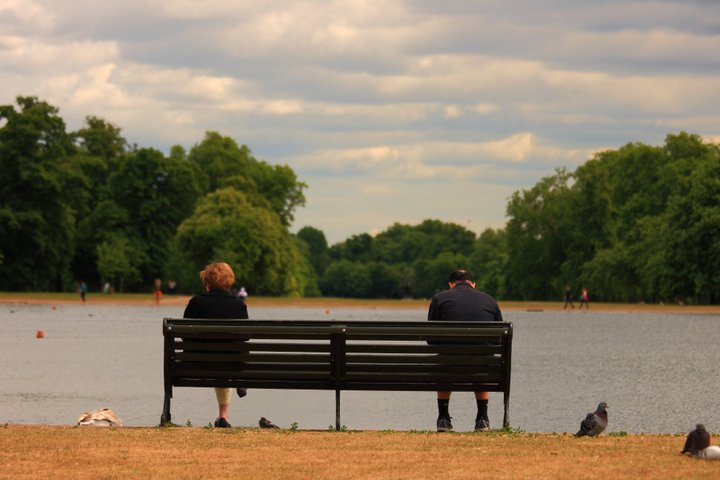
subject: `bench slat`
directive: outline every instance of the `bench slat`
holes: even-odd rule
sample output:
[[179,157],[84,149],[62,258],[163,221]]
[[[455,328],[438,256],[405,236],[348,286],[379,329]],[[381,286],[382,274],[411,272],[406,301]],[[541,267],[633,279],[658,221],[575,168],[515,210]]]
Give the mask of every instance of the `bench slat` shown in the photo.
[[346,346],[346,352],[351,353],[429,353],[436,354],[464,353],[482,355],[487,355],[502,354],[502,346],[498,345],[466,345],[462,347],[458,345],[429,345],[424,342],[417,342],[409,344],[392,344],[384,341],[382,344],[371,344],[349,343]]
[[278,380],[282,379],[287,380],[294,380],[301,381],[308,380],[331,379],[331,374],[327,368],[323,370],[301,369],[296,369],[286,368],[277,370],[267,369],[256,370],[246,369],[231,370],[227,369],[217,369],[207,370],[196,367],[179,367],[176,372],[175,378],[184,378],[186,379],[195,378],[199,380],[206,379],[220,379],[224,378],[237,380],[248,379],[261,379],[265,378]]
[[373,364],[400,364],[400,369],[404,364],[453,365],[490,366],[503,367],[504,363],[501,357],[487,356],[459,355],[421,355],[392,355],[388,354],[382,355],[361,355],[354,354],[346,356],[346,364],[348,368],[352,365]]

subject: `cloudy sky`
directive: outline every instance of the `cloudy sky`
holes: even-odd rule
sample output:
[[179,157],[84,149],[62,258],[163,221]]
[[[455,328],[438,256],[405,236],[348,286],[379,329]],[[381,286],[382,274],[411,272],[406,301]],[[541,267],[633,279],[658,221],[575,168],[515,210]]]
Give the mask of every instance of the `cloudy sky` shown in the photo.
[[166,151],[176,143],[188,149],[202,140],[205,131],[215,130],[249,146],[258,159],[290,165],[307,185],[307,206],[297,212],[293,231],[307,224],[322,229],[331,244],[358,233],[382,231],[394,223],[415,224],[428,218],[459,223],[477,232],[504,226],[507,201],[514,191],[530,187],[560,166],[573,170],[600,150],[635,142],[660,145],[668,133],[687,131],[720,142],[720,1],[606,0],[601,1],[467,0],[307,0],[0,0],[0,104],[13,104],[17,95],[34,95],[58,107],[70,130],[79,128],[87,115],[99,116],[119,126],[129,142]]

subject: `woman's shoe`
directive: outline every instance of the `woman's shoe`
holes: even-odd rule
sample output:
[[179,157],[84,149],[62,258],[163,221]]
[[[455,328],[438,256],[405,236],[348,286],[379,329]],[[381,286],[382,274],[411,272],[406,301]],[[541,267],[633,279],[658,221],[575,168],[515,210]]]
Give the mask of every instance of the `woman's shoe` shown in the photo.
[[231,424],[224,418],[217,418],[214,423],[214,427],[217,428],[231,428]]

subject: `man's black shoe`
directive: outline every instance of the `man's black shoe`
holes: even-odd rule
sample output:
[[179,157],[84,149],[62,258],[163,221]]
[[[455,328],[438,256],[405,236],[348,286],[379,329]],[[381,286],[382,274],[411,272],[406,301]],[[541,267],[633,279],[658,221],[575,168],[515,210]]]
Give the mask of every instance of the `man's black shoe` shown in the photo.
[[489,424],[489,420],[484,418],[481,418],[475,422],[475,432],[482,432],[489,431],[490,429]]
[[440,432],[447,432],[452,431],[453,427],[451,422],[451,418],[442,417],[438,417],[437,422],[437,431]]

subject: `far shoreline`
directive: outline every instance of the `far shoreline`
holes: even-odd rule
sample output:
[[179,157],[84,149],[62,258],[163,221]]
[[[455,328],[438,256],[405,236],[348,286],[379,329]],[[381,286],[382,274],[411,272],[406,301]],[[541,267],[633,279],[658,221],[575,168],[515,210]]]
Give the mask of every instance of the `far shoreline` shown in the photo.
[[[314,297],[297,298],[281,297],[251,297],[247,299],[248,307],[269,308],[320,308],[397,309],[424,310],[428,308],[429,299],[365,299]],[[589,312],[646,313],[711,314],[720,314],[720,305],[679,305],[639,303],[635,304],[605,303],[591,303]],[[83,305],[78,293],[11,292],[0,292],[0,304],[51,305]],[[114,305],[155,306],[156,302],[153,293],[118,293],[112,294],[88,293],[86,305]],[[586,313],[586,310],[572,309],[563,309],[563,302],[509,301],[498,301],[502,311],[511,311],[579,313]],[[191,295],[166,295],[160,299],[159,306],[185,306]]]

